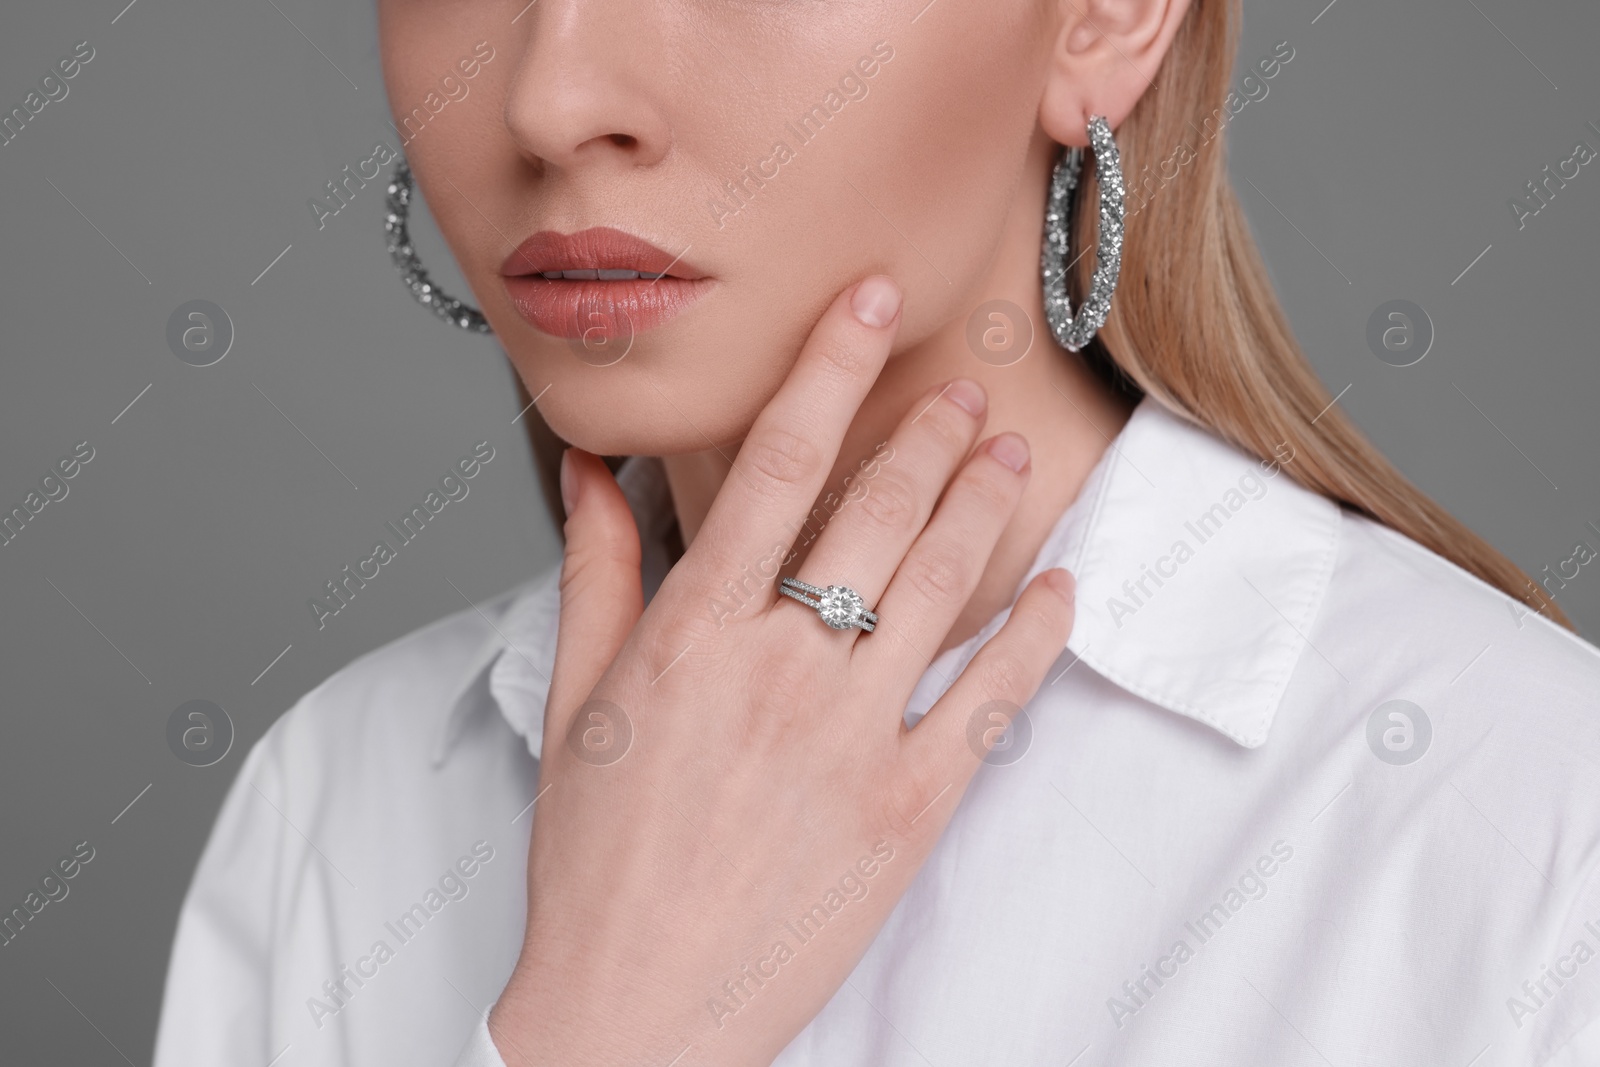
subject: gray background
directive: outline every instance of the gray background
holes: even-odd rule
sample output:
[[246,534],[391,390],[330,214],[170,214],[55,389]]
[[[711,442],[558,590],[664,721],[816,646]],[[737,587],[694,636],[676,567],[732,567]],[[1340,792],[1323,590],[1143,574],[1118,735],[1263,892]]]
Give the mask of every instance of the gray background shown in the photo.
[[[381,181],[318,231],[307,201],[381,139],[391,142],[370,4],[283,0],[217,5],[191,0],[38,4],[0,19],[0,110],[8,111],[82,39],[97,55],[0,155],[0,505],[9,510],[77,441],[90,440],[96,457],[0,556],[0,910],[9,910],[75,841],[90,840],[97,856],[0,957],[0,1058],[83,1064],[148,1063],[175,914],[215,811],[247,748],[298,696],[355,656],[553,565],[559,552],[525,451],[511,374],[492,339],[452,331],[410,302],[383,253]],[[1251,2],[1239,58],[1244,68],[1287,39],[1296,55],[1230,126],[1235,180],[1299,335],[1332,393],[1413,480],[1532,572],[1569,558],[1579,538],[1600,548],[1600,428],[1594,330],[1600,162],[1590,164],[1520,231],[1506,201],[1583,139],[1600,149],[1600,8],[1575,2],[1521,5],[1505,0]],[[318,631],[305,602],[485,437],[498,457],[346,610]],[[171,710],[197,697],[222,704],[238,731],[228,757],[203,770],[176,760],[164,738]],[[197,297],[226,308],[238,337],[223,361],[201,370],[176,360],[164,340],[169,313]],[[1421,304],[1437,331],[1428,357],[1405,369],[1381,363],[1365,343],[1368,316],[1392,298]],[[1585,568],[1559,598],[1587,636],[1600,635],[1600,568]],[[423,260],[460,292],[436,232],[418,225]]]

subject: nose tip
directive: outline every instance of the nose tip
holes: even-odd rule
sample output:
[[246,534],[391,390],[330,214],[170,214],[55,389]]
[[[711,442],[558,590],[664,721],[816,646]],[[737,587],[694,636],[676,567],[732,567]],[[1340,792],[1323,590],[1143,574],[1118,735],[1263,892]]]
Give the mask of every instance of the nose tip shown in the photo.
[[672,129],[664,114],[660,87],[668,81],[660,67],[663,50],[649,5],[602,0],[540,0],[522,16],[525,43],[505,102],[504,121],[523,154],[543,166],[566,169],[616,162],[637,166],[649,165],[666,157]]

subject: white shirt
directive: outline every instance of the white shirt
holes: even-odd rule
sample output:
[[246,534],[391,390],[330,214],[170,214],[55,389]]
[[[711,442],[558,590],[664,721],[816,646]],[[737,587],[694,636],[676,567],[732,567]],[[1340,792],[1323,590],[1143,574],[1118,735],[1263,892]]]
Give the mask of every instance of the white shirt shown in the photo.
[[[1032,735],[980,770],[938,846],[846,984],[775,1062],[781,1067],[1158,1064],[1279,1066],[1600,1064],[1600,662],[1595,649],[1405,538],[1299,487],[1287,476],[1144,401],[1049,536],[1029,573],[1064,564],[1078,577],[1076,629],[1027,713]],[[360,658],[301,699],[251,750],[224,805],[180,915],[155,1058],[156,1067],[501,1066],[482,1020],[515,963],[524,923],[526,853],[559,606],[555,572]],[[660,584],[670,506],[658,460],[630,459],[620,477],[647,537],[646,593]],[[940,655],[921,680],[905,714],[920,717],[1003,620],[1004,611],[971,640]]]

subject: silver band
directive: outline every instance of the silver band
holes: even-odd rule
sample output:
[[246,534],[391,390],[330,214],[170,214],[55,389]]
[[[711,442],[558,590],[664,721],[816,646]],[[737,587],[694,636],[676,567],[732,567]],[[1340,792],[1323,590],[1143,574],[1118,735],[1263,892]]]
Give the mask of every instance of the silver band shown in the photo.
[[779,592],[815,610],[824,623],[835,630],[856,627],[872,633],[878,621],[878,615],[867,608],[862,597],[850,587],[837,585],[821,588],[786,576],[780,583]]

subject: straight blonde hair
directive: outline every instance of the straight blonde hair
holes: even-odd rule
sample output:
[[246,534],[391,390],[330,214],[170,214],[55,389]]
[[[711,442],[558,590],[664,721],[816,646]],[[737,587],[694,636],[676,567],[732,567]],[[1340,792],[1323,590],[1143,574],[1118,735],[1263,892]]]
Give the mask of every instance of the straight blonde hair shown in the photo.
[[[1223,136],[1197,137],[1226,121],[1225,101],[1232,76],[1240,16],[1238,0],[1193,0],[1154,82],[1116,133],[1129,190],[1145,167],[1157,168],[1184,144],[1192,154],[1175,178],[1160,187],[1126,223],[1120,278],[1108,320],[1084,352],[1091,366],[1114,384],[1133,387],[1177,414],[1264,460],[1287,443],[1295,457],[1283,467],[1298,483],[1359,514],[1381,522],[1570,630],[1572,623],[1542,588],[1511,561],[1410,483],[1335,406],[1295,340],[1228,178]],[[1074,255],[1093,247],[1099,189],[1088,165],[1073,214]],[[1077,303],[1089,288],[1094,256],[1081,255],[1069,283]]]
[[[1129,188],[1146,167],[1158,167],[1184,144],[1189,148],[1180,173],[1139,206],[1126,225],[1120,277],[1108,320],[1081,355],[1111,386],[1143,395],[1261,459],[1277,459],[1282,445],[1293,447],[1294,459],[1282,466],[1300,485],[1397,531],[1570,630],[1572,624],[1547,593],[1516,565],[1411,484],[1337,409],[1300,349],[1274,291],[1228,178],[1222,133],[1241,17],[1239,0],[1192,0],[1165,63],[1116,136]],[[526,421],[545,500],[559,527],[565,518],[559,492],[559,460],[564,444],[538,416]],[[1097,226],[1098,186],[1094,168],[1086,165],[1073,210],[1074,255],[1093,248]],[[1077,307],[1090,286],[1094,255],[1080,254],[1069,285]],[[518,380],[522,407],[531,399]],[[607,457],[614,470],[622,457]],[[1195,137],[1204,128],[1216,135]]]

